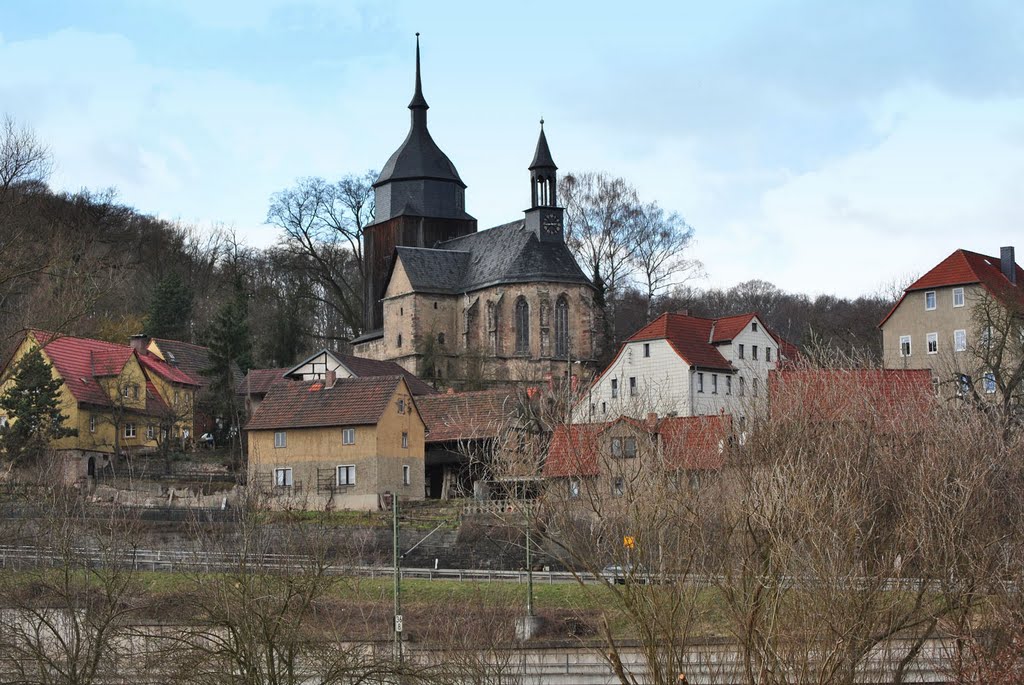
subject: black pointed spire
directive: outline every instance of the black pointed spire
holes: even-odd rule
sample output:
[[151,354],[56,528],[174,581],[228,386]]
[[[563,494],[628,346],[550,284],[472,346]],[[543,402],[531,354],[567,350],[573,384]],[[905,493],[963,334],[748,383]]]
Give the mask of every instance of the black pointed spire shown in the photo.
[[548,145],[544,131],[544,121],[542,117],[540,121],[541,128],[534,158],[531,164],[528,168],[531,171],[538,169],[545,169],[558,170],[554,162]]
[[428,109],[429,107],[422,93],[420,58],[420,50],[419,39],[420,33],[416,32],[416,61],[415,84],[415,90],[414,95],[409,105],[409,109]]

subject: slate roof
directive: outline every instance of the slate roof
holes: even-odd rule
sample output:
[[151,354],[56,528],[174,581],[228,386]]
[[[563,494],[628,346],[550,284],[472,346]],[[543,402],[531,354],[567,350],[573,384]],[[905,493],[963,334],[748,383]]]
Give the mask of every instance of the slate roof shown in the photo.
[[415,291],[449,294],[460,294],[499,284],[533,282],[558,282],[591,285],[564,242],[541,242],[532,231],[526,229],[524,220],[517,220],[506,224],[438,243],[434,249],[402,247],[395,248]]
[[980,284],[994,297],[1015,302],[1018,305],[1024,305],[1024,270],[1018,264],[1014,265],[1016,272],[1016,285],[1012,284],[1001,271],[1001,259],[961,249],[958,249],[908,287],[899,300],[879,323],[880,328],[899,306],[908,293],[918,291],[950,286]]
[[[169,339],[153,338],[167,363],[189,375],[203,390],[210,385],[210,378],[202,373],[211,367],[210,354],[210,349],[207,347]],[[232,367],[233,385],[237,385],[242,379],[242,374],[237,365],[233,363]]]
[[515,404],[514,389],[493,389],[491,390],[438,394],[417,398],[417,405],[428,432],[426,438],[426,444],[496,437]]
[[[648,421],[622,417],[609,423],[561,425],[554,430],[544,468],[545,477],[598,476],[603,459],[612,459],[604,434],[615,425],[629,424],[636,434],[652,436],[661,444],[664,467],[669,469],[702,470],[720,469],[725,463],[721,447],[731,428],[731,419],[727,416],[694,416],[690,417],[669,417]],[[641,446],[638,458],[644,459]]]
[[339,379],[333,388],[326,388],[323,381],[294,381],[274,384],[265,397],[246,426],[246,430],[271,430],[293,428],[370,425],[378,422],[396,389],[402,381],[402,376],[390,376]]
[[291,369],[285,368],[277,369],[251,369],[245,377],[240,381],[236,387],[236,393],[239,395],[265,395],[273,384],[279,381],[285,381],[284,375]]

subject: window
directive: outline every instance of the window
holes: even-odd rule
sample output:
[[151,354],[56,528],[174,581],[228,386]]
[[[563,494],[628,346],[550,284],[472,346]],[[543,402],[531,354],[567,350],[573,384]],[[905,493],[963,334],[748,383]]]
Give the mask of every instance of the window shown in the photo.
[[612,492],[613,496],[619,497],[624,495],[625,489],[625,483],[624,478],[620,477],[616,477],[613,482],[612,488]]
[[90,414],[89,419],[89,432],[94,433],[96,430],[96,417],[94,414]]
[[173,401],[175,405],[179,405],[180,401],[179,391],[175,390],[173,396]]
[[406,432],[402,432],[401,443],[403,448],[407,449],[409,445],[408,444],[408,433]]
[[276,468],[274,471],[274,483],[276,487],[293,487],[293,474],[291,468]]
[[559,296],[556,302],[555,309],[554,331],[555,337],[555,356],[561,359],[569,357],[569,310],[568,299],[564,294]]
[[635,397],[637,394],[637,382],[636,377],[629,377],[629,393],[631,397]]
[[752,345],[751,354],[752,352],[752,360],[757,360],[758,358],[758,346],[756,345]]
[[935,331],[927,334],[926,338],[927,350],[927,354],[937,354],[938,350],[938,335]]
[[515,329],[516,337],[515,352],[518,354],[525,354],[529,353],[530,338],[529,327],[529,306],[525,298],[521,296],[516,300],[515,309]]
[[958,381],[958,396],[963,396],[969,394],[972,389],[972,379],[970,375],[964,374],[960,374]]
[[725,376],[726,386],[726,395],[732,395],[732,376]]
[[442,332],[437,335],[437,341],[439,345],[444,345],[445,343],[445,334]]
[[435,310],[438,309],[438,304],[435,300],[435,302],[433,302],[433,307]]
[[966,329],[958,329],[954,331],[954,352],[960,352],[965,351],[967,347]]
[[940,380],[938,376],[932,376],[931,380],[933,392],[937,397],[939,395],[940,385]]
[[755,377],[752,381],[752,394],[755,398],[758,395],[759,379]]
[[983,348],[988,348],[990,345],[992,336],[991,333],[991,326],[986,326],[981,332],[981,339],[980,341]]
[[718,374],[712,374],[712,394],[718,394]]
[[617,457],[621,457],[623,452],[622,438],[616,438],[611,439],[611,448],[612,456]]
[[744,344],[738,344],[738,355],[739,359],[744,359],[745,357],[745,348]]
[[492,355],[498,355],[501,350],[499,331],[499,311],[495,302],[487,302],[487,317],[488,339]]
[[624,456],[628,458],[634,458],[637,453],[637,447],[636,438],[632,437],[626,437],[623,444],[624,450]]
[[355,428],[345,428],[342,432],[342,441],[343,445],[351,445],[355,444]]
[[401,348],[403,343],[402,339],[402,335],[400,333],[397,335],[396,342],[396,347]]
[[402,473],[403,485],[409,486],[411,482],[411,470],[409,465],[403,465],[402,469]]
[[400,398],[397,403],[397,412],[400,414],[404,414],[406,409],[405,398]]
[[605,414],[607,413],[607,407],[606,402],[602,402],[601,405],[602,409],[602,413]]
[[925,293],[925,306],[926,310],[936,310],[936,291],[929,291]]
[[953,288],[953,307],[964,307],[964,290],[961,286],[961,288]]
[[155,437],[155,427],[152,425],[148,425],[147,428],[146,436],[148,440],[153,440]]
[[355,485],[356,481],[356,465],[339,465],[336,470],[337,472],[337,486]]
[[745,396],[745,378],[741,376],[739,378],[739,396]]
[[644,343],[643,346],[643,357],[648,358],[650,357],[650,343]]
[[611,397],[614,399],[618,397],[618,379],[613,378],[611,381]]
[[753,322],[751,326],[752,333],[753,332],[757,332],[758,330],[758,326],[757,322]]
[[579,498],[581,489],[580,485],[580,481],[577,479],[570,479],[569,481],[568,488],[569,492],[568,493],[570,498],[574,499]]
[[275,448],[284,448],[287,446],[286,435],[286,431],[277,431],[274,435],[274,444]]
[[907,357],[911,356],[911,336],[907,335],[904,335],[899,337],[900,351],[900,357]]
[[765,349],[765,361],[767,362],[771,362],[771,355],[772,351],[771,348],[766,346]]
[[994,394],[997,389],[995,376],[993,372],[988,372],[984,374],[984,389],[987,394]]
[[124,427],[124,438],[136,438],[136,427],[134,423],[126,423]]
[[697,376],[697,393],[704,393],[704,374],[698,371]]

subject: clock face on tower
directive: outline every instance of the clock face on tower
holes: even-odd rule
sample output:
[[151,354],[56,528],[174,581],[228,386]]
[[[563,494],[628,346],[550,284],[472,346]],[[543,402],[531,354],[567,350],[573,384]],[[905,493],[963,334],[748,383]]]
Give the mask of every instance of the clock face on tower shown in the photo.
[[562,226],[558,216],[556,215],[545,215],[542,220],[542,230],[545,236],[555,237],[561,234]]

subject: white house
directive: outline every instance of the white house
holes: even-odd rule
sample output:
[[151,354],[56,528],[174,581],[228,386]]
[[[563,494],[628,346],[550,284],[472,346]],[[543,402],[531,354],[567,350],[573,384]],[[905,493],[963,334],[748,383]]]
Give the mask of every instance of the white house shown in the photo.
[[587,394],[577,406],[574,420],[581,422],[602,422],[621,415],[643,417],[653,413],[659,416],[686,416],[726,414],[736,415],[741,423],[747,407],[766,396],[768,372],[775,369],[780,357],[792,356],[796,349],[768,329],[756,312],[714,319],[666,312],[629,337],[610,364],[595,380]]

